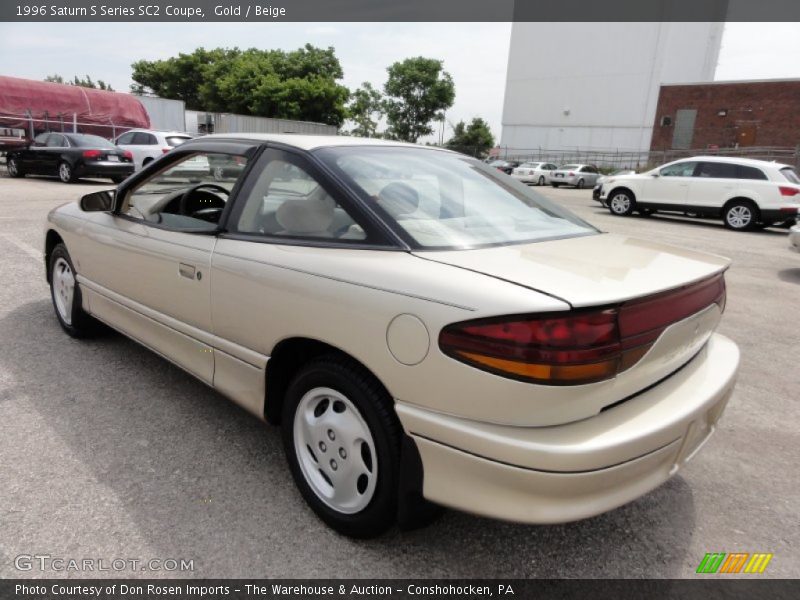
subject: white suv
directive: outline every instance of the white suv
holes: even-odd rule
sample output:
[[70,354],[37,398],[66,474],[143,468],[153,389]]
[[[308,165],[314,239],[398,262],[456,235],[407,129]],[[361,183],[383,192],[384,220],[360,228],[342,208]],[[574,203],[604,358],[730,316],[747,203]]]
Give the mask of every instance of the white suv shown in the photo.
[[190,134],[172,131],[161,131],[141,129],[132,129],[117,137],[115,144],[122,149],[130,151],[133,156],[135,169],[138,170],[172,149],[193,138]]
[[736,230],[749,230],[757,225],[768,226],[778,223],[793,222],[800,208],[800,179],[792,166],[779,163],[739,158],[701,157],[683,159],[667,164],[645,173],[611,177],[604,181],[600,193],[600,199],[614,215],[624,216],[637,212],[650,215],[654,211],[677,212],[692,216],[722,218],[726,227]]

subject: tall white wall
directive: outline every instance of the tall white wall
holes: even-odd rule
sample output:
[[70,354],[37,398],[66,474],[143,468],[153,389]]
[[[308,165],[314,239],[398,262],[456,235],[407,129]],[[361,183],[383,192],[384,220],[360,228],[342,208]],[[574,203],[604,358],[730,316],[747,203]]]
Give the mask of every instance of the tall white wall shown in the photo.
[[660,84],[712,81],[718,58],[724,23],[514,23],[512,29],[502,125],[501,145],[516,149],[550,149],[647,150],[649,147]]

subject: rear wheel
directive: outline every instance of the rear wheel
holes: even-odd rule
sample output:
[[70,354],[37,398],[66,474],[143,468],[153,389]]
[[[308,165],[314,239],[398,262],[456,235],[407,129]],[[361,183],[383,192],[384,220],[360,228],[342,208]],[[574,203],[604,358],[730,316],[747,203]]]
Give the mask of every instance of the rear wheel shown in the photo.
[[64,183],[71,183],[75,181],[74,173],[72,167],[66,161],[62,161],[58,167],[58,176],[60,180]]
[[624,190],[614,190],[607,200],[608,207],[611,213],[618,216],[628,216],[635,210],[635,201],[631,193]]
[[579,179],[576,185],[576,188],[579,189],[583,189],[585,185],[584,179],[580,178],[582,179]]
[[112,182],[116,184],[122,183],[126,178],[125,176],[114,176],[112,177],[111,178]]
[[744,200],[732,202],[726,206],[723,216],[725,226],[730,229],[740,231],[746,231],[752,229],[756,224],[758,220],[758,210],[752,202]]
[[25,174],[20,167],[19,163],[17,159],[12,157],[8,159],[7,164],[7,171],[10,177],[15,178],[20,178],[25,176]]
[[551,186],[554,188],[558,188],[560,184],[555,183],[551,183]]
[[538,180],[538,185],[540,186],[544,186],[545,184],[545,178],[544,176],[540,176]]
[[63,243],[57,245],[52,252],[49,263],[49,275],[52,300],[57,318],[62,328],[72,337],[85,337],[94,333],[100,328],[100,324],[83,310],[80,289],[76,281],[76,272],[66,248]]
[[390,527],[396,520],[399,473],[401,429],[393,409],[391,398],[373,376],[355,362],[334,354],[313,361],[300,370],[287,391],[282,421],[284,448],[294,480],[306,501],[319,517],[335,530],[345,535],[361,538],[377,536]]

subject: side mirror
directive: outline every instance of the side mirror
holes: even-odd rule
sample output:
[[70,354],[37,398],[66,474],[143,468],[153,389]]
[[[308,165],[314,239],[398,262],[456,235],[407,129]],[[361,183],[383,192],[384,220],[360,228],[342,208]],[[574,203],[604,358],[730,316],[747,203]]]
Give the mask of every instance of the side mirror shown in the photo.
[[654,172],[650,175],[655,178],[661,177],[660,176],[658,172]]
[[112,209],[115,192],[114,190],[105,190],[103,191],[93,192],[82,197],[80,201],[80,208],[86,212],[107,212]]

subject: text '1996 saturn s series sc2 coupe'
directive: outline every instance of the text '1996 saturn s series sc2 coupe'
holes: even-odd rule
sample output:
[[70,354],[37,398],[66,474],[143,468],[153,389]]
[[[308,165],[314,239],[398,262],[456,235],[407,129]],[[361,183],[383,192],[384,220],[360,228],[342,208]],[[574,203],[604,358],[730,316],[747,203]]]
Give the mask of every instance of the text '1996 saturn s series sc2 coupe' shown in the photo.
[[[601,232],[510,177],[469,157],[441,149],[349,137],[229,134],[192,139],[147,166],[112,192],[96,192],[50,212],[46,230],[46,265],[57,319],[70,336],[87,336],[101,321],[157,352],[269,423],[280,424],[290,470],[303,496],[320,517],[339,532],[360,538],[379,534],[394,523],[419,525],[437,504],[520,523],[556,523],[585,518],[618,507],[659,486],[693,456],[713,432],[732,392],[740,356],[735,343],[715,332],[725,306],[725,258]],[[199,156],[216,165],[232,164],[228,178],[187,181],[180,165]]]

